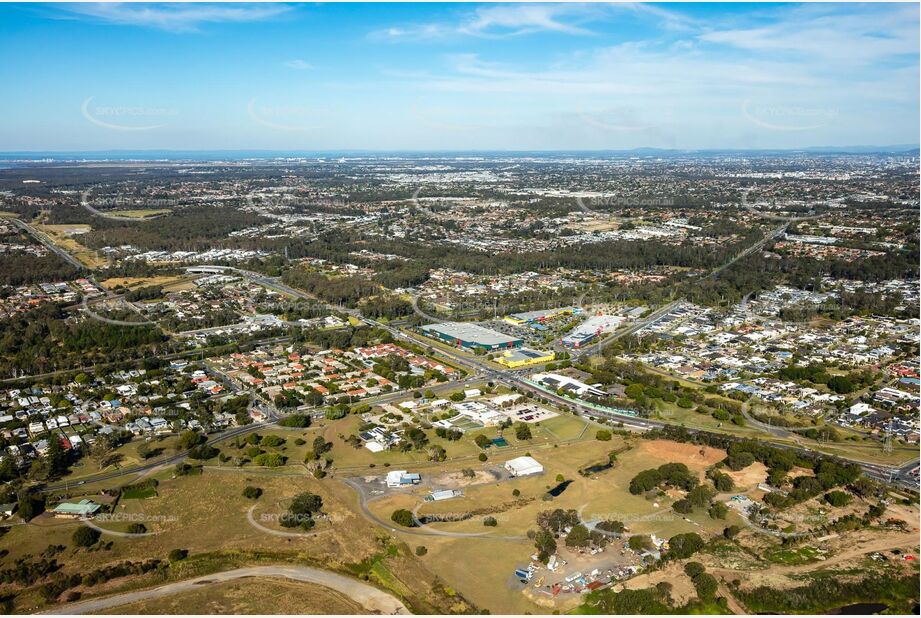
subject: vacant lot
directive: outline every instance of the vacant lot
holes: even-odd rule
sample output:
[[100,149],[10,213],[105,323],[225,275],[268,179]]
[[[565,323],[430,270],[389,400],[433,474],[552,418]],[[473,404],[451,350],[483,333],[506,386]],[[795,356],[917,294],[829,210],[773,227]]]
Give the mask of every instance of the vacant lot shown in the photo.
[[[460,520],[434,523],[420,531],[480,536],[425,536],[404,532],[398,532],[410,545],[425,545],[428,551],[422,559],[450,585],[479,605],[497,613],[547,612],[554,608],[545,606],[543,595],[534,595],[540,606],[523,594],[512,575],[514,568],[527,565],[535,548],[527,536],[528,531],[536,528],[536,516],[540,511],[557,508],[576,509],[582,513],[583,520],[612,519],[622,520],[633,534],[655,534],[664,539],[683,532],[697,532],[706,537],[718,535],[729,523],[740,523],[735,512],[726,520],[714,520],[701,510],[685,517],[671,510],[672,498],[648,499],[628,493],[629,482],[639,471],[671,462],[683,462],[702,476],[705,469],[725,456],[723,451],[661,440],[649,441],[616,437],[611,442],[601,442],[593,439],[554,448],[551,444],[531,450],[531,454],[545,466],[545,472],[541,475],[463,486],[463,496],[439,502],[423,502],[422,497],[429,491],[424,488],[386,493],[369,501],[369,510],[386,521],[397,508],[415,509],[420,517],[433,516]],[[614,468],[586,477],[579,474],[578,469],[606,460],[611,450],[620,451]],[[474,463],[466,465],[476,472],[506,461],[494,454],[487,464]],[[563,595],[554,607],[565,610],[579,601],[576,595]],[[611,560],[618,550],[612,546],[604,553],[586,560]],[[499,524],[495,528],[482,525],[486,514],[496,518]],[[565,486],[555,499],[547,500],[546,494],[561,487],[558,474]],[[450,463],[438,475],[464,465]],[[559,575],[547,575],[551,579],[558,579]]]

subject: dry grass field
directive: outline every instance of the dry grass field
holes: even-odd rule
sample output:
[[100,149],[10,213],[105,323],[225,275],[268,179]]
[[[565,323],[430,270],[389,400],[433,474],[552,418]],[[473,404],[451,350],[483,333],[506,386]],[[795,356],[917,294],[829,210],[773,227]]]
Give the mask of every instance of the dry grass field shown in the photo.
[[362,606],[340,593],[319,585],[274,578],[260,578],[210,584],[197,590],[181,592],[177,594],[115,607],[99,613],[109,614],[145,615],[156,614],[315,614],[360,614],[367,613]]

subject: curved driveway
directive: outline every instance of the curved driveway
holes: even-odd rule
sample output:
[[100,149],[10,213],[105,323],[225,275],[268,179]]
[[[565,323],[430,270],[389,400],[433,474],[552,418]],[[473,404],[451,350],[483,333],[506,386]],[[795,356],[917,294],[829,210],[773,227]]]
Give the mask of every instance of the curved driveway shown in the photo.
[[164,585],[151,589],[128,592],[107,597],[66,604],[43,614],[81,614],[101,611],[136,602],[172,595],[211,584],[252,577],[278,577],[325,586],[339,592],[361,604],[371,613],[390,614],[411,614],[405,605],[392,595],[354,579],[318,568],[303,566],[265,566],[243,568],[222,572]]

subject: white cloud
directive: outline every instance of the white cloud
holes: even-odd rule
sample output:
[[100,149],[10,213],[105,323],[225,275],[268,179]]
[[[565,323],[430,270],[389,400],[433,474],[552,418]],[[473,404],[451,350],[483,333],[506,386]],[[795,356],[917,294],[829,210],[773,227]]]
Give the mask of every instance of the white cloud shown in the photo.
[[175,33],[197,32],[203,23],[236,23],[266,20],[290,11],[292,7],[281,4],[267,4],[263,5],[247,4],[189,4],[167,3],[163,4],[107,3],[79,4],[59,5],[61,9],[77,16],[87,17],[109,24],[148,27]]
[[371,38],[393,40],[414,40],[421,41],[460,36],[470,36],[484,38],[498,38],[511,37],[540,32],[553,32],[580,36],[595,34],[584,24],[601,18],[610,8],[602,5],[569,3],[571,4],[514,4],[485,6],[463,14],[456,22],[416,24],[388,28],[373,32]]
[[761,54],[786,54],[844,62],[866,64],[884,58],[903,54],[917,56],[919,52],[918,27],[919,14],[917,5],[887,5],[883,11],[879,6],[853,7],[811,5],[783,12],[783,19],[767,25],[751,27],[716,28],[699,36],[700,41],[718,44]]
[[288,68],[299,70],[309,70],[314,68],[313,65],[301,59],[296,59],[287,61],[283,64]]

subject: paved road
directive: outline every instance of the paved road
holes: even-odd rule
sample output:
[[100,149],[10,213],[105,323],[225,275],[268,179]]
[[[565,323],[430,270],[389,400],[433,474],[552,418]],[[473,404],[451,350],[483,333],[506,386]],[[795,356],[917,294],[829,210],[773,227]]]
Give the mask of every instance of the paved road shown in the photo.
[[174,595],[186,591],[199,589],[210,584],[254,577],[281,577],[297,581],[321,585],[337,591],[359,603],[371,613],[395,615],[407,615],[411,613],[402,602],[390,594],[354,579],[318,568],[303,566],[264,566],[243,568],[203,576],[150,589],[123,593],[103,598],[87,600],[63,605],[43,614],[60,614],[71,615],[98,612],[141,601]]
[[671,302],[655,310],[646,317],[631,323],[624,328],[617,331],[593,344],[573,351],[572,357],[575,359],[599,353],[601,349],[619,339],[629,335],[633,335],[644,328],[653,324],[664,317],[676,307],[684,301],[680,299]]
[[[41,491],[48,492],[71,489],[83,484],[92,483],[119,478],[125,476],[140,474],[161,466],[177,463],[185,459],[190,451],[186,450],[171,456],[142,465],[86,477],[81,479],[76,479],[72,481],[45,486]],[[206,444],[211,445],[221,441],[236,437],[266,426],[272,425],[275,421],[269,421],[240,426],[215,435],[207,440]]]
[[14,224],[31,235],[42,244],[62,259],[70,264],[79,270],[85,270],[85,265],[69,253],[54,243],[47,235],[19,219],[13,219]]

